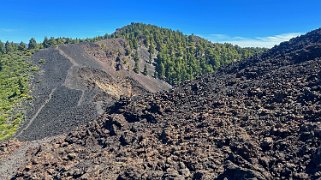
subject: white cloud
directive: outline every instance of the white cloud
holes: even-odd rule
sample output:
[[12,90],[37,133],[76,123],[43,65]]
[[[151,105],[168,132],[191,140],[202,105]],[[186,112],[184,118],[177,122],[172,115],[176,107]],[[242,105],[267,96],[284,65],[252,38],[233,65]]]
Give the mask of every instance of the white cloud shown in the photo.
[[242,47],[263,47],[270,48],[281,43],[282,42],[287,41],[302,34],[303,33],[284,33],[286,34],[272,35],[274,36],[258,37],[251,38],[236,36],[231,36],[224,34],[211,34],[206,37],[204,38],[206,38],[213,42],[226,43],[224,42],[229,43],[241,46]]

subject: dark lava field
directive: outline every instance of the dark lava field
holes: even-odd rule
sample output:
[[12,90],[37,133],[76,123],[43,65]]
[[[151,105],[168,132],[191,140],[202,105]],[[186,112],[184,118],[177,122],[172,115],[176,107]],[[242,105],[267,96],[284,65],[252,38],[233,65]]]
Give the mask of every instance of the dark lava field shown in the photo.
[[[151,93],[130,97],[123,97],[113,105],[107,107],[105,111],[95,120],[88,122],[64,136],[56,138],[48,143],[36,146],[27,151],[25,163],[18,170],[12,179],[174,179],[313,179],[321,179],[321,28],[307,34],[280,44],[260,56],[232,64],[222,68],[214,74],[209,74],[165,92]],[[81,97],[80,91],[57,87],[56,91],[69,96]],[[71,107],[76,106],[79,101],[69,101]],[[56,77],[52,82],[61,83],[60,77]],[[57,121],[61,121],[61,116],[52,115]],[[53,91],[48,85],[47,95]]]

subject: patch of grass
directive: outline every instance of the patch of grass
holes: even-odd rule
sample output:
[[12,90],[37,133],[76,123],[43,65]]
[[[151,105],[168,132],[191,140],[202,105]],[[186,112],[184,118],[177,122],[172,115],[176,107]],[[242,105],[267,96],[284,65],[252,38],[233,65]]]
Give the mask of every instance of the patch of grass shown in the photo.
[[29,81],[31,73],[39,69],[38,67],[32,65],[25,60],[32,55],[33,51],[16,51],[5,54],[0,55],[0,63],[1,67],[0,72],[0,141],[8,138],[12,136],[17,130],[20,124],[24,118],[21,108],[23,101],[30,99],[29,92]]

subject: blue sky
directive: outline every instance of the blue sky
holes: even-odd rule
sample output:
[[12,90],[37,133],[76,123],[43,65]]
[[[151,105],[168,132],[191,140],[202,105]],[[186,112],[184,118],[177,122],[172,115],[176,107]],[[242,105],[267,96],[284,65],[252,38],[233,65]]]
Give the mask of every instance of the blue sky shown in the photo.
[[45,36],[52,37],[76,37],[80,38],[89,37],[111,33],[116,29],[132,22],[140,22],[147,23],[182,31],[187,34],[195,34],[203,37],[215,42],[229,42],[243,46],[259,46],[270,47],[280,42],[312,30],[321,27],[321,0],[315,0],[222,0],[218,1],[212,0],[139,0],[134,1],[120,0],[108,0],[104,1],[94,0],[87,1],[77,0],[7,0],[0,3],[1,14],[0,19],[0,40],[4,41],[8,40],[16,42],[24,41],[27,42],[31,37],[35,37],[38,41],[42,41]]

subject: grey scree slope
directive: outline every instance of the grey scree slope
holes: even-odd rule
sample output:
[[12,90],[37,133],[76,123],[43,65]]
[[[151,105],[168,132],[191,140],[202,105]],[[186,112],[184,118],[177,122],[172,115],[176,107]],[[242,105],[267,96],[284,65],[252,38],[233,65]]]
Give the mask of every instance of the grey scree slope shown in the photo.
[[[92,96],[92,94],[96,94],[97,89],[88,90],[83,86],[81,82],[78,82],[74,75],[81,66],[87,66],[95,68],[99,68],[99,64],[98,64],[88,57],[85,57],[83,50],[79,47],[70,45],[68,46],[60,46],[56,49],[52,48],[41,50],[32,57],[32,62],[41,66],[41,72],[33,78],[33,82],[32,95],[34,99],[31,106],[27,111],[27,120],[21,128],[16,137],[21,140],[31,140],[40,139],[49,136],[57,135],[65,132],[89,120],[94,119],[98,116],[96,105],[90,101],[90,97],[85,98],[85,96]],[[73,52],[73,55],[67,55],[64,51],[69,53]],[[40,65],[39,61],[44,61],[44,63]]]

